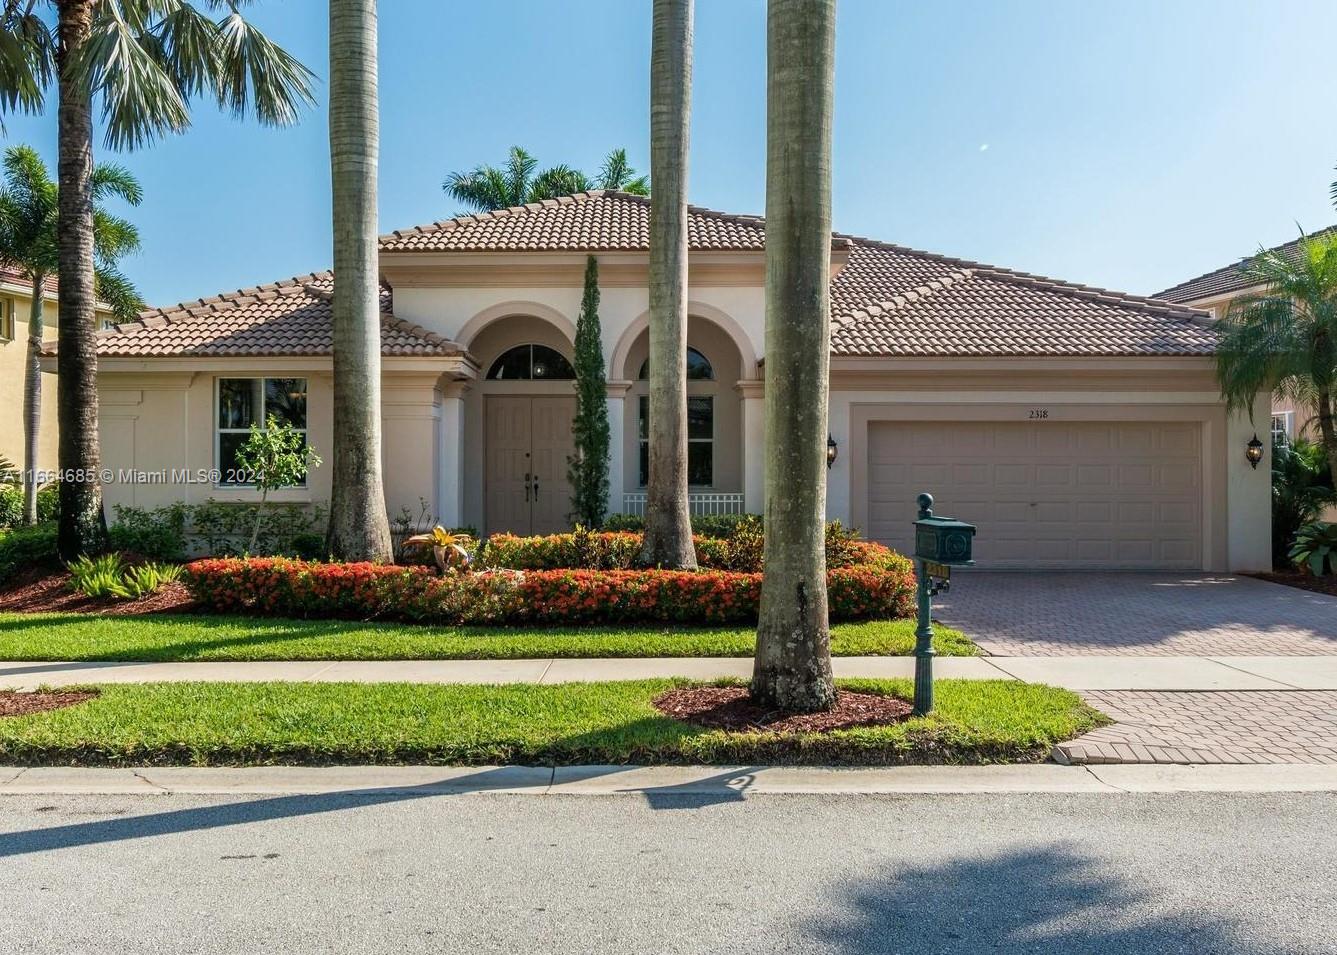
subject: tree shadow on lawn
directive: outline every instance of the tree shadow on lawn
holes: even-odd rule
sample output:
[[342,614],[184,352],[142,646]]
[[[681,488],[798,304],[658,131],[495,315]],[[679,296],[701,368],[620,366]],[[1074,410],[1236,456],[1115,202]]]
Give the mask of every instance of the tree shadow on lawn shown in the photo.
[[[890,867],[874,880],[854,882],[823,896],[821,908],[805,930],[827,951],[860,955],[883,953],[974,955],[983,952],[1052,952],[1067,955],[1119,955],[1172,952],[1188,955],[1271,955],[1292,950],[1279,939],[1262,949],[1240,935],[1242,923],[1200,909],[1169,911],[1156,883],[1133,882],[1068,846],[1058,845],[949,861],[934,865]],[[1211,867],[1187,857],[1180,862],[1209,892],[1229,894],[1230,888],[1216,885]]]

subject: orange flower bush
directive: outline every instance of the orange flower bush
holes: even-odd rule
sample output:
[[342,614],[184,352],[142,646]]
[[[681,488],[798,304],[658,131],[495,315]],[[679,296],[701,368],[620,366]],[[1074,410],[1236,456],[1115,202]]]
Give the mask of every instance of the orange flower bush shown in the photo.
[[[623,624],[656,622],[686,624],[752,623],[757,619],[762,577],[761,573],[717,570],[688,571],[565,568],[561,569],[454,571],[439,575],[425,568],[366,564],[315,563],[281,558],[200,560],[188,565],[186,579],[199,603],[216,612],[307,618],[392,619],[459,625],[579,624],[584,623]],[[852,550],[861,562],[828,570],[829,615],[833,621],[903,618],[913,614],[914,580],[910,562],[881,545],[857,541]],[[564,545],[539,544],[526,552],[526,560],[548,548]]]

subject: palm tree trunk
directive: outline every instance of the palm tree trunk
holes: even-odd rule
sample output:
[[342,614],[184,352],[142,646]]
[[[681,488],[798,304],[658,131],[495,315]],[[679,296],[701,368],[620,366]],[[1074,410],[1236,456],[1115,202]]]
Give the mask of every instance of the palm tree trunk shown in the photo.
[[102,551],[107,543],[100,477],[94,271],[93,210],[91,191],[92,157],[92,114],[90,94],[84,83],[71,78],[70,63],[89,36],[95,0],[58,0],[58,24],[59,108],[58,112],[59,190],[58,223],[58,277],[60,310],[58,340],[58,400],[60,495],[58,550],[64,560]]
[[654,0],[651,70],[651,216],[649,262],[649,457],[644,544],[640,559],[644,565],[696,569],[688,500],[686,359],[687,337],[686,297],[688,273],[686,182],[688,165],[693,6],[692,0]]
[[32,295],[29,318],[29,332],[27,346],[23,402],[24,428],[24,483],[23,524],[30,526],[37,524],[37,475],[41,406],[41,374],[39,354],[44,333],[44,307],[45,273],[34,273],[32,280]]
[[1327,458],[1331,474],[1337,481],[1337,424],[1334,420],[1334,413],[1331,390],[1321,387],[1316,394],[1317,415],[1322,445]]
[[328,543],[330,553],[338,559],[388,562],[394,559],[383,488],[381,422],[381,361],[377,210],[377,171],[379,144],[377,56],[377,13],[375,0],[330,0],[330,141],[333,211],[333,255],[336,280],[333,296],[334,390],[333,482]]
[[764,569],[752,693],[758,700],[786,711],[828,710],[836,699],[830,657],[824,538],[826,495],[826,441],[829,379],[829,290],[831,242],[831,169],[835,12],[835,0],[770,0],[768,11],[765,430],[766,503]]

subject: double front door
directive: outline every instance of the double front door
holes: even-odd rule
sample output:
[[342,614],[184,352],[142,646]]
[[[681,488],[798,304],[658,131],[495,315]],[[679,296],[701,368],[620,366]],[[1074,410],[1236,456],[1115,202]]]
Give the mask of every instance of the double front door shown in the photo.
[[485,485],[487,533],[546,534],[562,532],[570,528],[571,494],[567,475],[568,459],[574,452],[571,427],[575,411],[575,396],[550,396],[488,395],[485,406]]

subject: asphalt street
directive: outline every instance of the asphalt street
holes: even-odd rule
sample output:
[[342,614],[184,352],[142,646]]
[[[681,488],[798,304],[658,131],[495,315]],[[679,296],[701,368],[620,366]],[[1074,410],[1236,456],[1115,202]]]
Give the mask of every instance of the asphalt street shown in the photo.
[[630,797],[396,794],[275,796],[11,796],[0,798],[0,951],[8,953],[486,953],[1026,953],[1334,953],[1337,942],[1337,794],[807,796],[690,797],[669,793]]

